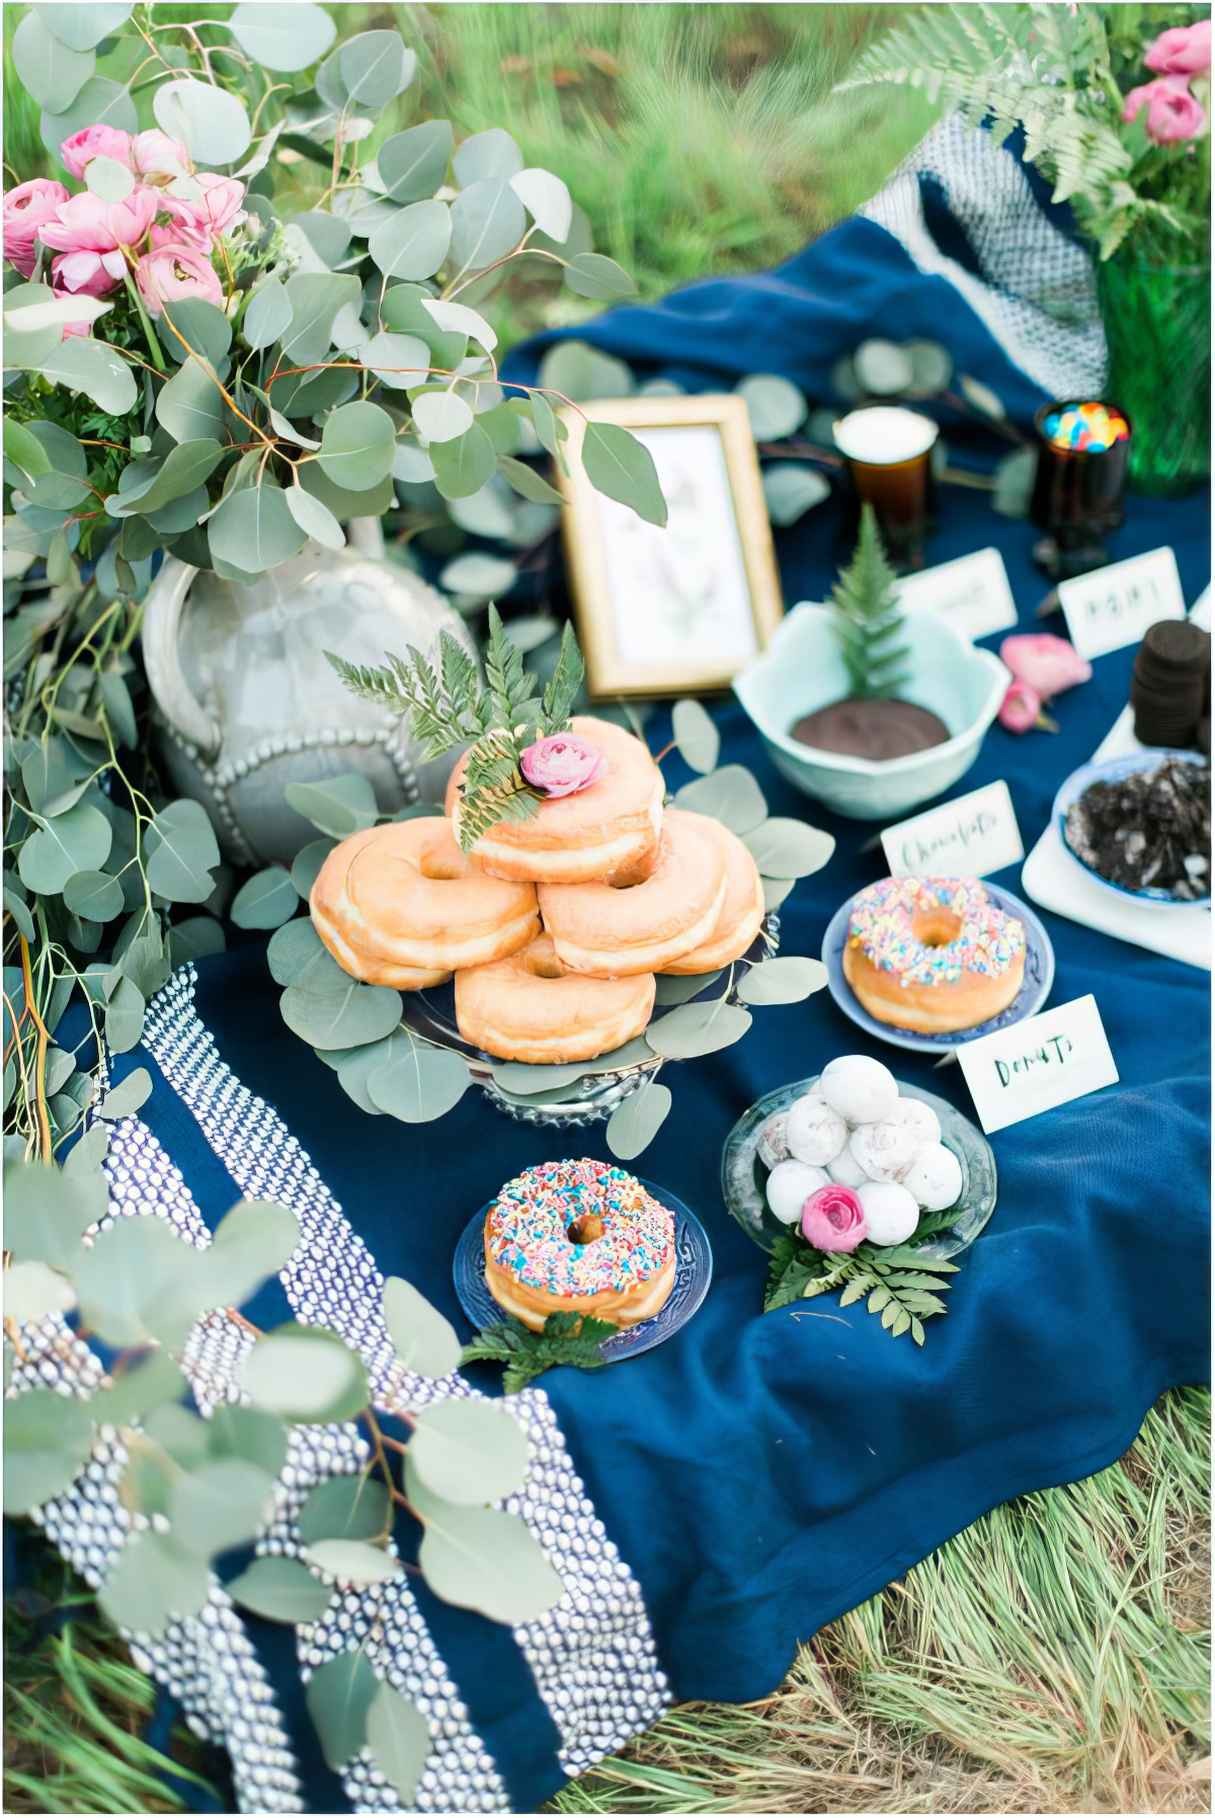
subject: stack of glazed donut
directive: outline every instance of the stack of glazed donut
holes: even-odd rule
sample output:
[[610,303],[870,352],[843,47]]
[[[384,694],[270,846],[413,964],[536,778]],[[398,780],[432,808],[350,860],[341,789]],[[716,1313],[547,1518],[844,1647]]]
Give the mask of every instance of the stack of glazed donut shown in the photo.
[[309,907],[318,934],[340,967],[361,981],[417,991],[455,979],[456,1021],[463,1039],[496,1058],[537,1064],[591,1060],[642,1033],[651,1018],[658,973],[696,974],[719,969],[747,952],[761,927],[765,908],[761,879],[747,847],[719,821],[664,805],[664,782],[644,743],[615,724],[590,717],[574,717],[571,730],[603,758],[596,780],[579,792],[543,800],[530,820],[497,822],[464,854],[456,839],[465,759],[455,766],[442,815],[394,822],[353,835],[330,852],[313,886]]

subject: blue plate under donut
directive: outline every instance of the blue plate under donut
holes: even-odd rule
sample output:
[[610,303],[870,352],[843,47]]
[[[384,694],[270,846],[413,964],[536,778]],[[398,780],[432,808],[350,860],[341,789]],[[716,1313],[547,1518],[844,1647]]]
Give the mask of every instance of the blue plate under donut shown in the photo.
[[823,938],[822,957],[828,973],[828,990],[840,1009],[858,1026],[877,1039],[914,1051],[943,1055],[972,1040],[1010,1026],[1038,1012],[1047,1001],[1053,982],[1055,966],[1053,947],[1045,928],[1034,912],[1013,893],[987,881],[984,886],[998,907],[1019,919],[1025,927],[1026,957],[1022,986],[1013,1002],[997,1016],[965,1030],[942,1033],[923,1033],[881,1022],[864,1010],[843,973],[843,956],[854,897],[847,900],[834,915]]
[[[615,1362],[644,1352],[664,1342],[691,1319],[705,1299],[712,1277],[712,1253],[707,1233],[693,1212],[670,1191],[644,1179],[639,1184],[675,1215],[676,1273],[671,1295],[657,1314],[604,1340],[600,1350],[606,1362]],[[493,1298],[486,1281],[483,1228],[492,1200],[475,1213],[463,1230],[453,1258],[453,1281],[459,1302],[470,1323],[479,1331],[503,1321],[508,1316]]]

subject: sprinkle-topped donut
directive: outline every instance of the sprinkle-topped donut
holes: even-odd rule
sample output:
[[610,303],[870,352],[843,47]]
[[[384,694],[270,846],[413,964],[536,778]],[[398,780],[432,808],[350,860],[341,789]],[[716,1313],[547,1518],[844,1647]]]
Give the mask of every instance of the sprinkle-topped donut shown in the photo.
[[552,1311],[588,1312],[625,1326],[652,1315],[667,1300],[674,1277],[674,1218],[670,1210],[649,1194],[636,1178],[620,1168],[592,1159],[551,1162],[528,1169],[504,1185],[487,1213],[484,1236],[488,1284],[498,1303],[538,1330]]
[[[977,879],[929,879],[914,877],[892,877],[880,881],[860,892],[853,905],[848,944],[861,948],[869,961],[883,971],[895,975],[904,986],[952,983],[968,972],[1000,977],[1025,950],[1024,926],[997,906]],[[917,918],[938,916],[944,926],[956,919],[958,931],[948,940],[933,944],[916,935]]]
[[926,1033],[944,1033],[976,1027],[1006,1009],[1020,991],[1026,956],[1024,924],[998,907],[978,879],[891,877],[864,889],[853,902],[843,960],[844,975],[864,1008],[878,1020]]

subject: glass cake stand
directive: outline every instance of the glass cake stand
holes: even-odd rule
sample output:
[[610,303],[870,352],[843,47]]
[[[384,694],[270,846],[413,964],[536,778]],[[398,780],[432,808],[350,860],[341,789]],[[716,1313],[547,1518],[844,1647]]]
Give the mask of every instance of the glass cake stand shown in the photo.
[[[984,1135],[945,1099],[899,1080],[899,1096],[917,1099],[933,1109],[940,1123],[942,1144],[956,1155],[962,1169],[962,1189],[947,1229],[937,1229],[917,1246],[915,1233],[906,1241],[920,1249],[926,1259],[948,1260],[972,1243],[988,1223],[998,1199],[995,1157]],[[771,1252],[777,1238],[789,1230],[769,1209],[764,1191],[768,1171],[758,1154],[759,1135],[769,1116],[789,1109],[795,1101],[816,1088],[818,1075],[768,1092],[745,1112],[727,1136],[722,1159],[722,1190],[727,1209],[759,1247]],[[931,1214],[934,1225],[942,1215]]]
[[[403,993],[405,1026],[422,1039],[462,1055],[474,1080],[492,1104],[518,1121],[553,1127],[587,1126],[607,1119],[625,1097],[656,1076],[665,1063],[640,1036],[617,1049],[586,1062],[552,1065],[552,1086],[544,1086],[539,1065],[528,1072],[536,1076],[537,1091],[522,1092],[505,1088],[495,1076],[508,1067],[462,1039],[455,1021],[454,992],[451,984],[429,990]],[[779,947],[780,918],[769,912],[756,939],[743,958],[755,962],[772,957]],[[695,1002],[721,991],[721,975],[709,975],[706,984],[679,1002]],[[727,1001],[740,1003],[733,983]],[[656,1006],[656,1016],[674,1004]]]

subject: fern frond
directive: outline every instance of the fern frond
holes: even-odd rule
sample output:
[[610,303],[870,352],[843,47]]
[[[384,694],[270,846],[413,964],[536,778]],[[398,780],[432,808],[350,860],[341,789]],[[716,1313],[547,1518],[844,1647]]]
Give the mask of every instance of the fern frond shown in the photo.
[[544,691],[541,706],[543,729],[546,734],[564,730],[568,724],[572,706],[583,680],[584,668],[582,655],[571,625],[567,622],[563,631],[558,660],[552,676]]
[[904,679],[905,648],[897,642],[902,632],[903,617],[896,595],[896,577],[885,555],[874,509],[867,502],[862,509],[859,538],[853,559],[841,575],[832,593],[834,627],[853,695],[862,698],[889,698]]

